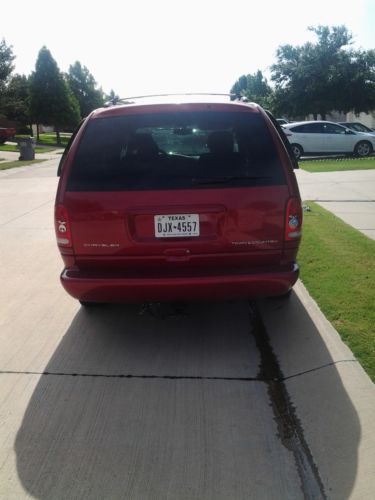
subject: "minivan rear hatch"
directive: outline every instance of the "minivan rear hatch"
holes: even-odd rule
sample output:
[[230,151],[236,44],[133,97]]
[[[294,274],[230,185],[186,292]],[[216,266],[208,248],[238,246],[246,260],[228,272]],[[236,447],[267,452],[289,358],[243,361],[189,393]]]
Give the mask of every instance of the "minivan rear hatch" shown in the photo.
[[262,114],[245,107],[227,104],[217,108],[207,105],[194,109],[190,106],[169,105],[161,111],[132,108],[116,115],[105,114],[89,120],[83,130],[70,167],[63,203],[69,215],[74,253],[79,264],[120,262],[132,262],[132,265],[158,266],[166,262],[186,262],[217,266],[229,262],[250,265],[252,256],[254,265],[278,263],[283,246],[286,204],[290,195],[283,166],[278,153],[277,136],[273,136]]

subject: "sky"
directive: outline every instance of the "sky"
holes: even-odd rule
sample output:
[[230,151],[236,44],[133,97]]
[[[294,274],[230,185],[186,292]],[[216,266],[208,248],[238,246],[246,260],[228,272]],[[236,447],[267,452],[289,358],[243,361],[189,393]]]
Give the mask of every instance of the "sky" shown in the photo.
[[18,0],[14,8],[2,9],[0,17],[0,39],[5,38],[7,45],[12,45],[15,56],[15,72],[28,75],[33,71],[39,50],[45,45],[51,52],[61,71],[68,71],[69,66],[78,60],[92,73],[99,86],[107,93],[112,89],[121,97],[176,92],[229,92],[232,85],[241,75],[256,72],[259,68],[269,78],[269,68],[276,60],[276,47],[285,44],[299,45],[315,39],[313,34],[307,30],[308,26],[345,24],[352,33],[356,47],[366,49],[375,48],[375,0],[237,0],[233,2],[217,0],[182,0],[134,1],[108,0],[104,2],[83,0],[65,0],[61,2]]

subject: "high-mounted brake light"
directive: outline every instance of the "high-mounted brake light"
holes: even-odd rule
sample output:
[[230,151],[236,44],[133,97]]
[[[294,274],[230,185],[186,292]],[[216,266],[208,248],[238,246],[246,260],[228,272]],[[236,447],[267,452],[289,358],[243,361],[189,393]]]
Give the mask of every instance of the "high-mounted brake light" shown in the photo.
[[297,198],[290,198],[287,204],[285,226],[285,241],[292,241],[297,239],[301,237],[302,221],[302,208],[300,200]]
[[67,210],[63,205],[57,205],[55,208],[55,231],[58,245],[61,247],[71,247],[72,245],[71,231],[69,218]]

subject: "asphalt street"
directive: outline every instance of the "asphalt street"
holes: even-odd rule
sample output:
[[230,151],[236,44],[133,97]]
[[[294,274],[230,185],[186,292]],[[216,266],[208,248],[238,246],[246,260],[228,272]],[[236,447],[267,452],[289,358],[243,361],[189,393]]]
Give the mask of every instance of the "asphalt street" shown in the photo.
[[52,230],[57,158],[37,165],[0,172],[0,462],[0,499],[9,499],[255,499],[372,499],[375,488],[375,395],[374,386],[299,282],[289,301],[271,300],[194,303],[184,304],[107,306],[86,310],[64,292],[58,280],[62,265]]

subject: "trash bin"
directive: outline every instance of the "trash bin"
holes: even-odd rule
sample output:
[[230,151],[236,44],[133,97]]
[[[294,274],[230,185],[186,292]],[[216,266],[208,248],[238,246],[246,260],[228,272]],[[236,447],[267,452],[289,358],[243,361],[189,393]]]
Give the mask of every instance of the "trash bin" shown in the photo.
[[19,160],[34,160],[35,158],[35,140],[32,136],[27,138],[23,138],[19,141],[18,145],[20,150],[20,153]]

